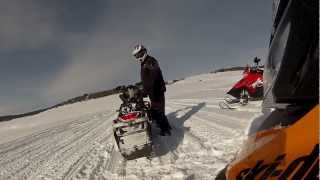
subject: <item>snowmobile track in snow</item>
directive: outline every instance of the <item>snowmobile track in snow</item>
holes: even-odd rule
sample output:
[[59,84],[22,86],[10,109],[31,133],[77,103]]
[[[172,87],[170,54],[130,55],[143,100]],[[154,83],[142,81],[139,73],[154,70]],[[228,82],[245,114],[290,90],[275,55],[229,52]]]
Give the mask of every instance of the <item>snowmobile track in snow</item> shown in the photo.
[[127,162],[126,161],[122,156],[117,150],[117,148],[115,148],[116,144],[115,143],[111,153],[110,154],[110,160],[108,162],[107,168],[106,170],[114,174],[119,174],[121,176],[125,176],[126,174],[126,166]]
[[[101,140],[97,142],[102,144],[112,137],[110,123],[108,119],[100,118],[90,116],[86,116],[82,119],[79,119],[50,128],[41,131],[15,140],[1,145],[0,154],[0,163],[1,167],[0,174],[0,179],[18,179],[46,177],[53,177],[49,174],[41,167],[47,167],[49,162],[58,159],[62,160],[73,158],[79,156],[64,175],[62,179],[71,179],[83,165],[86,161],[86,159],[95,149],[90,145],[94,141]],[[106,116],[112,116],[113,113],[110,113]],[[54,166],[59,166],[58,164],[54,164]],[[102,131],[108,132],[107,134]]]

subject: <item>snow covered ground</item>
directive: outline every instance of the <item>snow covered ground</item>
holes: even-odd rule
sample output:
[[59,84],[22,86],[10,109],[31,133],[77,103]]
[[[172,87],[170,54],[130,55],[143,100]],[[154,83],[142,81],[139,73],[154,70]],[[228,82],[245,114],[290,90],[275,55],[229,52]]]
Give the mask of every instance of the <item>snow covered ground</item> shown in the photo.
[[223,110],[219,108],[218,103],[224,96],[226,92],[241,76],[240,71],[211,74],[203,74],[187,78],[167,87],[166,102],[166,114],[173,128],[172,136],[158,136],[154,137],[155,147],[155,157],[151,159],[143,158],[129,161],[125,161],[118,152],[114,143],[111,124],[116,117],[116,110],[120,104],[120,100],[116,95],[60,107],[37,115],[0,123],[0,179],[76,179],[117,179],[136,180],[145,179],[149,180],[182,179],[190,180],[197,179],[214,179],[219,170],[223,168],[233,157],[240,147],[245,136],[246,130],[253,117],[260,113],[261,101],[251,102],[246,106],[236,110]]

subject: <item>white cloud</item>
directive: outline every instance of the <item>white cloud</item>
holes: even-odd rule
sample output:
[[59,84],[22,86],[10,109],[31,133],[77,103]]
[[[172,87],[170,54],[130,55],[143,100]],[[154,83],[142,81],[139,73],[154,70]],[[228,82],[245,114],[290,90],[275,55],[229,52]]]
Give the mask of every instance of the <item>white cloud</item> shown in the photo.
[[[100,90],[106,90],[106,88],[113,88],[112,86],[120,85],[130,79],[137,80],[139,76],[137,73],[138,65],[136,65],[130,54],[130,48],[126,48],[130,43],[125,40],[117,39],[106,32],[102,31],[103,32],[97,32],[90,38],[75,47],[74,45],[70,46],[66,51],[68,54],[70,63],[63,68],[53,79],[48,85],[48,87],[43,95],[49,99],[58,98],[69,98],[83,94]],[[123,51],[124,48],[128,51]],[[133,78],[132,75],[136,75]]]
[[[58,97],[56,98],[64,97],[64,98],[68,97],[70,98],[76,96],[81,95],[81,93],[86,93],[99,90],[103,90],[102,88],[108,87],[108,85],[113,83],[121,77],[121,73],[126,73],[128,66],[123,63],[105,62],[107,63],[91,62],[89,58],[88,60],[81,60],[75,61],[64,68],[58,76],[49,84],[45,95],[49,98]],[[121,72],[122,69],[125,72]]]
[[58,37],[57,31],[55,28],[56,19],[57,19],[56,15],[59,13],[56,8],[51,7],[37,1],[33,0],[26,1],[20,0],[4,0],[0,2],[0,21],[1,25],[0,32],[0,40],[1,38],[0,47],[2,50],[10,50],[13,48],[38,48],[54,40]]

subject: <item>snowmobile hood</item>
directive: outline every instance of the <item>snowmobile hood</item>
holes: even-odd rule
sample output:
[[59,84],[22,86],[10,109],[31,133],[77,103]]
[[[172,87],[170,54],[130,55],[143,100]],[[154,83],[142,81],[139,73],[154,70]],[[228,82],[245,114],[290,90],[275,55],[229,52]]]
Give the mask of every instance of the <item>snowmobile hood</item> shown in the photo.
[[130,122],[135,120],[140,116],[140,112],[130,112],[130,113],[120,116],[119,119],[121,122]]
[[[244,72],[243,78],[236,83],[227,93],[237,98],[240,98],[240,93],[242,89],[245,89],[251,94],[255,93],[258,86],[257,85],[262,83],[262,80],[263,82],[263,74],[262,76],[263,70],[262,72],[258,71],[251,71],[247,72]],[[261,82],[261,83],[257,83],[260,82]]]

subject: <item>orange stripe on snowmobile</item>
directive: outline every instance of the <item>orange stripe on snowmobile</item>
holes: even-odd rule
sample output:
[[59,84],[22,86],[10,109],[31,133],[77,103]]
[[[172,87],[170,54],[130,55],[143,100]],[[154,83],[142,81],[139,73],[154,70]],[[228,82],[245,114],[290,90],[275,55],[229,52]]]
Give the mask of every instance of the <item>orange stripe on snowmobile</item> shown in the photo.
[[319,143],[318,138],[319,134],[318,130],[319,126],[319,105],[317,105],[299,120],[290,126],[282,128],[266,130],[258,133],[254,136],[249,137],[242,152],[238,155],[236,160],[229,165],[226,175],[228,179],[235,179],[239,180],[246,179],[317,179],[319,172]]

